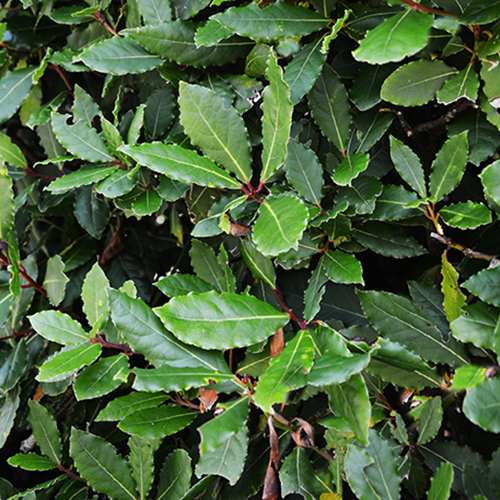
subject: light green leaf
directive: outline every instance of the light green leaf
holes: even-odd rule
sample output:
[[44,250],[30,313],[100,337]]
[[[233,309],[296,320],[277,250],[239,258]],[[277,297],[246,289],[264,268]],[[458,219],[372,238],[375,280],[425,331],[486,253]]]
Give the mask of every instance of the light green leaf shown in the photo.
[[460,367],[455,371],[450,390],[455,392],[456,391],[468,390],[486,379],[485,375],[487,368],[473,365],[469,365]]
[[368,168],[369,160],[368,154],[364,153],[358,153],[349,155],[343,159],[339,166],[334,171],[332,178],[335,183],[342,186],[348,185],[350,186],[353,179],[357,178],[359,174]]
[[191,477],[192,473],[191,466],[191,459],[188,453],[183,449],[176,449],[166,457],[160,475],[156,500],[175,500],[182,499],[184,495],[189,489],[191,482]]
[[141,130],[144,124],[144,117],[146,105],[141,103],[136,109],[133,117],[128,128],[126,139],[127,144],[135,145],[138,141],[140,136]]
[[216,18],[210,18],[206,24],[198,29],[195,36],[195,40],[198,47],[203,46],[212,46],[220,41],[230,37],[234,34],[233,30],[226,27],[219,22],[218,22]]
[[355,239],[364,246],[382,255],[399,259],[418,256],[428,252],[426,249],[418,243],[416,239],[409,235],[401,228],[396,227],[386,223],[373,221],[355,228],[352,233]]
[[489,196],[495,203],[500,204],[500,160],[496,160],[485,168],[483,170],[479,175],[481,177],[482,183],[485,189],[485,194],[489,195]]
[[498,286],[500,274],[500,265],[491,269],[485,269],[474,275],[465,282],[464,282],[462,286],[484,301],[495,306],[500,306],[500,287]]
[[500,0],[474,0],[469,3],[459,19],[459,22],[463,24],[486,24],[499,18],[500,16]]
[[135,41],[128,38],[118,37],[116,36],[91,45],[80,54],[77,59],[92,69],[99,72],[109,74],[120,75],[142,73],[153,69],[163,64],[164,60],[150,53]]
[[468,419],[482,428],[490,432],[496,433],[500,433],[500,379],[499,378],[488,379],[473,387],[466,394],[463,405],[463,410]]
[[71,432],[70,445],[70,454],[79,473],[96,492],[103,493],[116,500],[137,500],[136,488],[129,465],[121,456],[117,455],[116,450],[112,445],[102,438],[89,433],[73,428]]
[[307,201],[319,206],[321,202],[322,194],[322,189],[324,185],[323,171],[315,152],[294,139],[290,138],[288,145],[288,152],[284,166],[287,179],[296,191]]
[[129,434],[151,439],[163,438],[168,435],[174,434],[187,426],[194,420],[196,413],[190,409],[177,406],[160,406],[158,407],[139,410],[126,416],[118,425],[121,430]]
[[290,100],[290,90],[287,83],[283,79],[283,73],[281,68],[278,64],[276,54],[271,50],[268,61],[266,75],[269,81],[269,84],[262,93],[263,100],[262,109],[263,113],[262,126],[262,141],[263,145],[262,156],[262,169],[260,177],[261,183],[265,183],[284,162],[287,155],[287,146],[291,127],[293,106]]
[[186,133],[195,145],[199,146],[205,154],[234,174],[242,181],[248,183],[252,175],[250,149],[247,130],[242,118],[233,108],[225,109],[223,99],[214,92],[201,86],[181,83],[179,95],[180,119]]
[[0,123],[4,122],[14,114],[28,95],[33,85],[33,77],[38,67],[29,66],[28,67],[7,72],[0,79]]
[[27,168],[27,162],[21,151],[18,146],[16,146],[6,134],[0,133],[0,159],[3,159],[5,163],[21,168]]
[[357,355],[346,357],[327,350],[314,364],[312,369],[308,377],[308,383],[315,386],[338,384],[345,382],[354,374],[361,372],[368,364],[371,357],[367,354]]
[[95,116],[102,117],[102,113],[99,107],[92,97],[77,84],[74,91],[75,97],[74,103],[72,108],[74,121],[82,120],[92,127],[92,122]]
[[442,278],[441,289],[444,296],[444,301],[443,303],[447,318],[450,323],[465,313],[463,308],[466,304],[466,297],[460,290],[458,283],[458,274],[454,267],[447,259],[447,252],[445,251],[442,255],[442,266],[441,270]]
[[107,198],[114,198],[122,196],[130,192],[135,186],[137,182],[137,176],[135,175],[130,176],[131,171],[126,169],[118,169],[103,180],[98,182],[95,187],[96,192],[101,194]]
[[145,189],[133,202],[131,208],[135,215],[142,216],[150,215],[159,210],[163,202],[163,200],[156,190],[150,189]]
[[102,166],[86,169],[82,169],[60,177],[49,184],[45,189],[55,194],[60,194],[73,189],[98,182],[104,179],[117,170],[117,166],[109,166],[107,167]]
[[255,247],[249,238],[240,239],[240,250],[242,258],[256,279],[260,279],[267,283],[272,289],[276,288],[276,273],[272,260],[260,253]]
[[242,474],[247,453],[248,443],[248,428],[244,425],[238,433],[233,435],[221,446],[214,451],[201,456],[196,468],[196,475],[199,477],[205,474],[221,476],[229,480],[230,485],[234,485]]
[[436,96],[439,103],[447,105],[460,99],[465,98],[475,102],[477,98],[479,86],[479,81],[477,73],[474,70],[474,64],[468,64],[465,68],[445,82],[444,86],[437,92]]
[[[279,197],[270,197],[260,204],[259,215],[253,229],[253,239],[259,251],[267,256],[275,256],[286,251],[292,247],[296,249],[306,227],[308,219],[308,211],[304,204],[296,197],[290,194],[286,194]],[[269,235],[273,235],[272,239]]]
[[176,145],[168,145],[158,142],[146,143],[135,146],[128,145],[120,147],[119,150],[125,153],[142,165],[146,166],[156,172],[162,173],[174,179],[189,182],[194,182],[199,185],[203,186],[239,189],[240,183],[219,167],[207,157],[201,156],[195,152]]
[[62,457],[62,448],[61,437],[57,427],[55,418],[40,404],[32,400],[28,401],[29,410],[27,418],[31,426],[36,442],[43,454],[55,464],[60,464]]
[[49,340],[65,345],[77,345],[89,341],[90,337],[83,329],[79,323],[74,320],[69,316],[58,311],[43,311],[29,317],[32,327],[43,337]]
[[289,318],[288,314],[279,312],[268,304],[259,300],[252,296],[245,296],[232,293],[225,293],[207,292],[202,294],[177,297],[161,307],[154,310],[169,330],[171,330],[181,341],[207,349],[224,349],[247,346],[263,341],[288,322]]
[[22,338],[9,353],[5,356],[6,352],[1,353],[4,354],[0,368],[0,392],[2,396],[15,387],[15,386],[27,368],[29,361],[28,349],[25,341]]
[[128,357],[124,354],[117,354],[119,355],[102,358],[100,360],[88,367],[78,374],[73,385],[75,396],[78,401],[100,397],[112,391],[117,388],[122,384],[122,380],[114,377],[121,372],[127,370],[128,366]]
[[371,407],[368,395],[368,391],[363,378],[359,373],[354,373],[347,381],[340,384],[335,384],[325,387],[326,392],[331,399],[336,411],[341,416],[349,423],[355,435],[357,441],[361,444],[367,444],[371,413]]
[[276,2],[265,8],[260,8],[256,3],[251,3],[243,7],[233,7],[222,13],[211,17],[239,35],[251,38],[257,41],[270,40],[292,37],[300,37],[321,29],[328,25],[331,21],[321,15],[306,8],[281,2]]
[[437,155],[432,165],[432,171],[429,182],[429,191],[431,200],[435,203],[455,189],[461,180],[464,173],[468,158],[468,151],[467,132],[462,132],[461,134],[454,136],[447,140]]
[[397,62],[403,60],[406,56],[410,56],[415,54],[423,48],[428,42],[428,36],[434,20],[432,15],[428,14],[424,14],[415,10],[408,8],[384,21],[375,28],[369,31],[365,38],[361,40],[360,45],[353,53],[355,59],[362,62],[367,62],[371,64],[384,64],[392,61]]
[[312,321],[320,309],[320,303],[325,292],[323,285],[329,280],[324,270],[325,260],[321,259],[312,274],[308,282],[308,285],[304,294],[304,305],[305,303],[304,316],[305,320],[309,322]]
[[419,435],[418,444],[424,444],[429,442],[435,438],[441,426],[443,414],[443,411],[440,397],[434,397],[429,399],[417,407],[418,413],[418,421],[417,428]]
[[364,284],[362,276],[362,268],[361,264],[354,255],[348,254],[338,250],[327,251],[321,259],[324,260],[323,267],[325,274],[332,282],[345,284],[356,283]]
[[166,295],[171,298],[188,294],[189,293],[204,293],[215,289],[215,287],[201,278],[190,274],[175,273],[164,277],[154,284],[155,286]]
[[47,359],[40,368],[37,378],[40,382],[54,382],[66,379],[67,377],[81,368],[94,362],[101,355],[101,344],[96,344],[84,343],[75,347],[71,346],[62,349]]
[[14,424],[15,417],[20,404],[19,391],[19,385],[6,394],[0,401],[1,404],[0,409],[0,446],[4,446]]
[[121,420],[127,416],[140,410],[152,408],[155,408],[169,399],[168,395],[163,392],[150,393],[142,392],[132,392],[124,396],[118,397],[110,401],[104,409],[100,412],[96,418],[96,421],[114,421]]
[[346,91],[339,78],[331,66],[325,65],[315,84],[309,93],[309,101],[314,120],[319,126],[323,134],[343,153],[347,148],[347,141],[352,120],[350,113],[350,108]]
[[454,475],[453,466],[448,462],[443,462],[437,471],[435,475],[431,480],[431,485],[427,494],[427,500],[448,500],[451,493],[451,489]]
[[43,456],[41,456],[35,453],[19,453],[7,459],[9,464],[14,467],[18,467],[25,470],[38,471],[44,471],[53,469],[59,466],[49,459]]
[[451,204],[446,206],[439,210],[439,215],[446,224],[451,227],[456,227],[462,229],[474,229],[482,225],[489,224],[492,220],[490,211],[486,206],[481,203],[475,203],[471,201],[461,203]]
[[63,272],[65,266],[60,255],[52,256],[47,263],[46,273],[43,285],[47,293],[49,299],[52,305],[57,306],[61,303],[64,298],[66,285],[69,279]]
[[381,89],[381,95],[382,99],[397,105],[406,106],[420,106],[434,99],[438,90],[442,87],[445,81],[456,73],[455,70],[440,60],[433,60],[421,59],[409,63],[399,68],[386,79]]
[[170,21],[172,16],[170,0],[138,0],[138,4],[140,12],[143,17],[145,24],[154,24],[165,21]]
[[83,310],[85,313],[90,325],[93,326],[99,321],[104,325],[109,316],[109,302],[108,293],[109,283],[104,273],[98,263],[95,263],[91,270],[87,274],[83,283],[82,290]]
[[227,372],[228,368],[221,353],[209,352],[186,345],[181,342],[166,329],[156,314],[142,300],[131,298],[126,293],[110,290],[110,299],[112,318],[121,335],[132,349],[143,354],[147,360],[156,366],[165,365],[183,367],[201,366],[211,370]]
[[146,500],[152,486],[154,477],[154,462],[153,457],[155,449],[153,445],[154,441],[136,436],[131,436],[128,441],[128,445],[130,452],[128,462],[132,470],[132,474],[135,480],[140,500]]
[[272,404],[279,402],[284,402],[287,396],[290,391],[304,386],[308,383],[307,374],[313,365],[314,351],[313,342],[309,333],[305,330],[301,330],[285,347],[278,356],[272,359],[269,367],[259,379],[254,395],[254,400],[255,404],[267,412],[272,412]]
[[290,96],[291,102],[295,105],[309,92],[320,73],[326,60],[326,54],[322,53],[321,49],[325,36],[318,38],[307,44],[295,55],[290,63],[286,66],[283,78],[290,88]]
[[113,160],[112,156],[109,152],[104,141],[95,129],[91,128],[87,123],[81,120],[77,121],[74,125],[68,125],[67,120],[68,116],[52,113],[52,124],[53,130],[58,140],[69,152],[82,159],[94,162],[109,162]]

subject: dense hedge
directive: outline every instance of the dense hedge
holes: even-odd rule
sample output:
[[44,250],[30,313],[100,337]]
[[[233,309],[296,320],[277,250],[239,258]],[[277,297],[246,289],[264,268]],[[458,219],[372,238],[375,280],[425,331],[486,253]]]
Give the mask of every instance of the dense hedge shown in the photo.
[[500,163],[497,152],[500,139],[500,1],[485,0],[383,1],[322,0],[250,3],[219,0],[9,0],[0,11],[0,264],[0,403],[0,499],[81,500],[85,498],[136,499],[303,499],[500,498],[500,383],[497,360],[500,349]]

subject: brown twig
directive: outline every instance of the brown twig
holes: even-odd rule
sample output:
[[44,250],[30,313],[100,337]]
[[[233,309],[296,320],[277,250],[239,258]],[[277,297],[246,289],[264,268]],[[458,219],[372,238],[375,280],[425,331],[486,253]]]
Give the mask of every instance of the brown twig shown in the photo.
[[59,75],[65,84],[69,93],[73,96],[74,96],[74,94],[73,89],[65,75],[64,71],[59,66],[52,63],[49,63],[47,67],[50,69],[55,70]]
[[458,19],[461,16],[458,14],[442,10],[429,7],[426,6],[412,0],[400,0],[401,2],[406,4],[412,8],[413,10],[418,11],[424,13],[435,14],[444,16],[449,17],[453,17]]
[[117,349],[123,351],[125,355],[130,356],[135,354],[139,354],[131,349],[130,347],[120,343],[115,344],[108,342],[104,339],[100,333],[96,333],[95,337],[89,340],[92,344],[100,344],[104,347],[107,347]]
[[293,311],[293,310],[287,307],[283,300],[283,298],[282,294],[279,290],[275,289],[271,289],[282,309],[289,315],[291,319],[297,322],[302,330],[305,330],[307,327],[307,323],[305,320],[301,320]]
[[123,37],[117,33],[115,29],[110,26],[106,20],[105,20],[100,11],[96,11],[94,14],[94,18],[98,21],[111,33],[115,36],[119,37]]

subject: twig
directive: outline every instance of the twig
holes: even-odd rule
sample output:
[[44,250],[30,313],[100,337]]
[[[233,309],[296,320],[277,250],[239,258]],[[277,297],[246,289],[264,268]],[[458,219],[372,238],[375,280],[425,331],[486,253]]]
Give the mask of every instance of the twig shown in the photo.
[[111,33],[115,36],[120,37],[123,35],[119,35],[114,28],[111,27],[107,22],[102,15],[100,11],[96,11],[94,14],[94,18],[98,21]]
[[435,14],[444,16],[449,17],[453,17],[458,19],[461,15],[454,13],[450,12],[429,7],[426,6],[412,0],[399,0],[402,2],[410,6],[413,10],[418,11],[424,13]]
[[302,330],[305,330],[307,327],[307,323],[305,320],[301,320],[293,311],[292,309],[288,308],[284,302],[282,297],[282,293],[278,290],[276,289],[272,289],[272,291],[282,309],[289,315],[291,319],[297,322]]

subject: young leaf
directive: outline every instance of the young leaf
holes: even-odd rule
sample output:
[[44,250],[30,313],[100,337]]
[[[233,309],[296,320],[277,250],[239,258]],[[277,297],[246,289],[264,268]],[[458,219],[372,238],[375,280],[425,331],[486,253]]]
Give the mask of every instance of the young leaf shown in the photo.
[[29,410],[28,417],[36,442],[43,454],[55,464],[60,464],[62,457],[62,450],[61,437],[54,417],[40,404],[32,400],[28,401]]
[[225,293],[207,292],[202,294],[184,296],[175,298],[165,305],[154,310],[166,326],[170,330],[182,341],[206,349],[226,349],[251,345],[264,340],[289,321],[289,316],[285,313],[280,313],[270,305],[251,296],[245,296],[232,293]]
[[43,311],[29,317],[31,324],[35,331],[47,339],[65,345],[76,345],[81,344],[90,340],[90,336],[83,329],[79,323],[78,323],[69,316],[58,311]]
[[103,493],[114,499],[121,500],[137,500],[137,491],[128,463],[120,456],[116,454],[116,449],[109,443],[101,437],[73,428],[71,432],[70,445],[70,454],[80,474],[96,492]]
[[477,73],[474,70],[474,64],[468,64],[465,68],[445,82],[444,86],[437,92],[436,96],[439,103],[447,105],[460,99],[465,98],[475,102],[477,98],[479,86],[479,81]]
[[128,460],[139,494],[139,500],[146,500],[152,486],[154,477],[154,464],[153,457],[154,451],[153,442],[150,440],[136,436],[131,436],[128,441],[128,445],[130,449],[130,455]]
[[271,260],[260,253],[255,247],[249,238],[240,239],[240,251],[243,259],[255,278],[260,279],[267,283],[272,289],[276,288],[276,274],[274,266]]
[[138,141],[140,136],[140,132],[144,124],[145,104],[140,104],[135,110],[134,114],[127,131],[126,140],[127,144],[135,145]]
[[288,343],[285,348],[277,357],[273,358],[269,367],[259,379],[254,396],[254,403],[267,412],[272,412],[272,404],[284,401],[287,395],[291,390],[302,387],[307,383],[307,375],[313,363],[314,353],[313,343],[310,335],[306,330],[302,330]]
[[188,274],[173,274],[166,276],[155,283],[155,286],[167,296],[171,298],[188,294],[189,293],[204,293],[215,289],[215,287],[211,284],[199,277]]
[[21,469],[35,471],[44,471],[53,469],[59,467],[53,461],[43,456],[41,456],[35,453],[19,453],[7,459],[10,466],[16,467],[20,467]]
[[458,274],[454,267],[447,259],[447,250],[442,255],[442,268],[441,273],[443,277],[441,287],[444,297],[444,308],[447,318],[450,323],[465,313],[462,308],[466,305],[466,297],[460,290],[458,283]]
[[321,202],[322,194],[322,189],[324,185],[323,174],[322,168],[314,151],[292,138],[290,138],[288,145],[288,152],[284,166],[287,179],[296,191],[307,201],[319,206]]
[[489,224],[491,221],[491,212],[483,203],[475,203],[471,201],[467,201],[467,202],[452,204],[445,206],[439,211],[439,215],[448,226],[463,229],[474,229],[482,225]]
[[109,302],[108,293],[109,283],[104,273],[97,262],[87,274],[83,283],[82,290],[83,310],[91,326],[94,326],[100,320],[103,325],[109,317]]
[[176,449],[166,457],[160,475],[157,496],[157,500],[177,500],[183,498],[185,493],[189,490],[192,471],[191,468],[191,460],[189,455],[184,449]]
[[369,31],[365,38],[361,41],[359,46],[353,53],[354,58],[358,61],[381,65],[392,61],[397,62],[408,56],[414,55],[428,43],[428,35],[433,23],[433,15],[425,14],[412,9],[405,9],[404,11],[389,18],[375,28]]
[[495,433],[500,432],[500,380],[496,378],[488,379],[472,387],[467,393],[464,400],[463,407],[464,413],[471,421],[479,426],[483,429]]
[[435,475],[431,480],[431,485],[427,495],[428,500],[448,500],[449,496],[450,496],[454,473],[452,464],[444,461],[437,471]]
[[339,250],[334,251],[327,251],[324,255],[322,259],[324,262],[323,268],[325,273],[330,280],[336,283],[348,284],[353,283],[365,284],[362,277],[362,269],[361,264],[354,255],[347,254]]
[[315,84],[309,93],[309,101],[314,120],[319,126],[324,135],[342,152],[346,151],[350,127],[352,120],[350,113],[350,108],[347,94],[344,87],[339,78],[331,66],[325,65]]
[[496,306],[500,306],[500,291],[498,288],[498,281],[500,274],[500,267],[496,267],[491,269],[485,269],[474,275],[465,282],[463,284],[464,287],[479,298],[488,303]]
[[408,183],[413,190],[419,194],[421,198],[426,198],[426,191],[423,168],[417,155],[407,146],[397,139],[392,136],[390,137],[391,157],[396,169],[404,180]]
[[15,166],[19,168],[26,168],[27,164],[26,160],[21,151],[11,140],[7,135],[0,133],[0,159],[4,159],[4,162]]
[[[275,256],[286,251],[292,247],[296,249],[299,241],[306,227],[308,218],[308,211],[304,204],[296,197],[290,194],[286,194],[279,197],[270,197],[260,204],[259,215],[253,229],[253,239],[259,251],[267,256]],[[273,239],[268,236],[273,234]]]
[[43,285],[46,291],[52,305],[56,306],[60,304],[64,298],[66,285],[69,279],[63,272],[65,266],[60,256],[56,255],[47,261],[47,266],[46,273]]
[[232,173],[243,182],[248,183],[252,175],[250,149],[246,127],[241,116],[232,108],[226,109],[222,98],[212,91],[201,86],[181,83],[179,93],[180,119],[186,133],[195,145],[199,146],[204,153]]
[[339,166],[335,170],[332,179],[336,184],[343,186],[348,185],[350,186],[352,180],[359,176],[360,173],[367,169],[369,162],[369,158],[368,154],[362,153],[349,155],[343,159]]
[[262,109],[263,113],[262,128],[263,145],[262,158],[262,169],[260,177],[260,182],[265,183],[284,162],[287,155],[287,147],[292,119],[293,106],[290,100],[290,89],[283,79],[282,69],[278,64],[276,56],[272,50],[269,57],[266,75],[269,81],[269,85],[262,93],[263,100]]
[[381,89],[381,95],[382,99],[397,105],[406,106],[420,106],[434,99],[438,90],[442,87],[445,81],[457,72],[442,61],[436,59],[434,60],[421,59],[409,63],[399,68],[386,79]]

